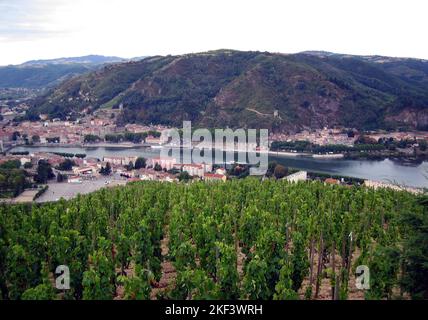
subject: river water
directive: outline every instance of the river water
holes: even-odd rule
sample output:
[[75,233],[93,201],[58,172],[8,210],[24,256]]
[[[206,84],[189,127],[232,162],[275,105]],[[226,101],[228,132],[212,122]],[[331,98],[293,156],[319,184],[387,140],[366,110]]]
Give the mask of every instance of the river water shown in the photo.
[[[334,159],[316,159],[308,157],[297,157],[277,156],[269,155],[269,161],[275,161],[285,166],[303,170],[330,174],[335,175],[354,177],[398,184],[415,187],[424,187],[428,188],[428,162],[424,162],[420,164],[405,164],[387,159],[378,161],[372,160],[356,160]],[[144,147],[127,148],[115,147],[61,147],[57,146],[29,147],[16,147],[12,151],[47,152],[83,153],[90,157],[95,157],[101,159],[105,156],[139,156],[147,158],[151,158],[159,156],[161,150]]]

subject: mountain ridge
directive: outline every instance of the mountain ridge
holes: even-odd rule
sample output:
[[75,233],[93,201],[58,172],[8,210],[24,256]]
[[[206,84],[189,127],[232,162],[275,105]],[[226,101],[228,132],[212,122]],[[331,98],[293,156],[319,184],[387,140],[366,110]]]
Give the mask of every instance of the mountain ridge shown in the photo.
[[72,63],[79,64],[94,64],[113,63],[117,63],[127,61],[127,59],[119,57],[114,56],[92,55],[84,55],[86,56],[66,57],[56,58],[52,59],[48,59],[30,60],[18,65],[19,66],[45,65],[50,64],[74,64]]
[[118,122],[156,123],[177,126],[184,120],[193,120],[197,126],[262,127],[279,131],[340,125],[366,129],[385,128],[402,128],[428,129],[428,61],[424,60],[404,58],[398,60],[392,58],[380,60],[380,56],[355,56],[336,54],[326,54],[322,55],[310,53],[285,54],[251,51],[239,51],[227,49],[173,56],[154,56],[142,60],[109,65],[62,83],[46,95],[35,100],[28,118],[36,119],[40,113],[63,118],[77,115],[83,110],[95,110],[99,108],[117,108],[123,105],[123,112]]
[[57,85],[66,80],[71,78],[94,70],[106,64],[119,63],[130,61],[144,60],[145,56],[128,59],[113,56],[93,55],[85,55],[87,56],[67,57],[51,59],[32,60],[16,65],[0,66],[0,88],[17,88],[40,89]]

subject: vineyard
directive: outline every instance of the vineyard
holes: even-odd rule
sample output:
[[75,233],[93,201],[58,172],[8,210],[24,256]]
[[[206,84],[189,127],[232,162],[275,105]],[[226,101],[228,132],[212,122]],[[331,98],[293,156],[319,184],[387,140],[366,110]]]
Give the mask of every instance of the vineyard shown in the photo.
[[[262,181],[250,178],[224,183],[207,183],[173,184],[153,182],[137,182],[124,187],[106,189],[71,200],[42,205],[0,206],[0,299],[78,299],[90,300],[127,299],[368,299],[427,298],[426,283],[427,267],[420,258],[426,259],[427,242],[426,205],[415,196],[405,192],[325,185],[315,182],[293,184],[272,180]],[[370,290],[358,290],[355,286],[355,270],[358,265],[367,265],[370,270]],[[55,289],[55,269],[61,265],[69,266],[70,274],[70,290]],[[422,236],[416,232],[424,228],[425,232]],[[415,250],[419,243],[423,251]]]

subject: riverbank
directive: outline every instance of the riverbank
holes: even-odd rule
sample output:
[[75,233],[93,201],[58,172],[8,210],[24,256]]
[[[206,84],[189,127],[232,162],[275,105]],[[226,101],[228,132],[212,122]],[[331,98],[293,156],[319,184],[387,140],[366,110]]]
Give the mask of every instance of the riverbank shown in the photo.
[[67,144],[58,143],[48,144],[41,144],[43,143],[28,145],[18,145],[11,148],[12,149],[18,147],[38,148],[39,147],[49,147],[56,148],[54,147],[67,148],[137,148],[150,147],[153,145],[147,144],[142,144],[128,143],[124,142],[126,143],[93,143],[87,144],[83,143]]
[[[334,159],[328,158],[318,159],[299,153],[277,152],[269,152],[268,156],[268,161],[274,161],[286,167],[289,167],[310,172],[313,171],[333,175],[354,177],[362,179],[387,182],[393,181],[403,185],[415,187],[428,188],[428,181],[425,177],[428,173],[428,162],[416,163],[403,163],[399,161],[387,159],[383,160],[372,160],[362,159],[352,160],[344,158],[338,159]],[[76,147],[74,148],[65,148],[52,145],[54,146],[34,147],[24,146],[13,149],[13,151],[20,152],[28,151],[32,153],[39,152],[86,154],[88,158],[95,158],[102,159],[107,156],[125,157],[130,156],[142,157],[148,159],[159,157],[161,154],[161,149],[143,148],[139,147],[131,148],[111,148],[107,147],[89,148]],[[237,162],[237,154],[232,155],[228,152],[228,156],[233,156]]]

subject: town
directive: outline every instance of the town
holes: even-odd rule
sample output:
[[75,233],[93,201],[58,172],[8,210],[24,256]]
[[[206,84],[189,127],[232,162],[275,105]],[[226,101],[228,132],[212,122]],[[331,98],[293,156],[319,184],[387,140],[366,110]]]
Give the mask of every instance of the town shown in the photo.
[[[95,157],[80,153],[39,151],[30,147],[76,147],[120,147],[124,148],[141,147],[154,150],[159,149],[168,142],[168,131],[172,129],[168,126],[132,124],[118,125],[116,120],[120,115],[121,109],[101,109],[92,114],[82,113],[82,118],[70,120],[50,119],[45,115],[41,115],[39,121],[14,121],[26,108],[26,104],[22,103],[14,107],[3,106],[1,112],[0,146],[2,153],[0,160],[0,185],[3,201],[16,202],[43,202],[56,201],[62,198],[69,199],[80,193],[89,193],[104,187],[111,187],[141,180],[171,182],[196,180],[213,181],[225,181],[230,178],[244,177],[248,175],[248,165],[235,163],[208,164],[204,163],[182,163],[181,159],[171,157],[122,155]],[[426,154],[426,143],[428,136],[427,132],[370,132],[362,134],[353,129],[343,128],[324,128],[301,131],[297,133],[269,133],[269,150],[263,150],[259,145],[243,146],[235,142],[226,142],[224,150],[246,151],[250,149],[260,152],[267,151],[273,154],[294,155],[312,152],[314,157],[342,157],[345,150],[355,150],[354,154],[361,156],[360,150],[355,146],[368,146],[374,150],[391,149],[391,143],[395,141],[401,152],[411,155]],[[289,167],[285,174],[283,166],[279,165],[277,172],[272,168],[270,175],[280,179],[295,181],[321,178]],[[382,187],[398,188],[393,184],[367,180],[358,182],[375,188]],[[345,180],[326,176],[321,179],[329,184],[348,184]],[[29,147],[24,151],[15,151],[16,147]],[[198,141],[191,141],[192,147],[197,147]],[[415,189],[406,188],[410,192],[419,192]]]

